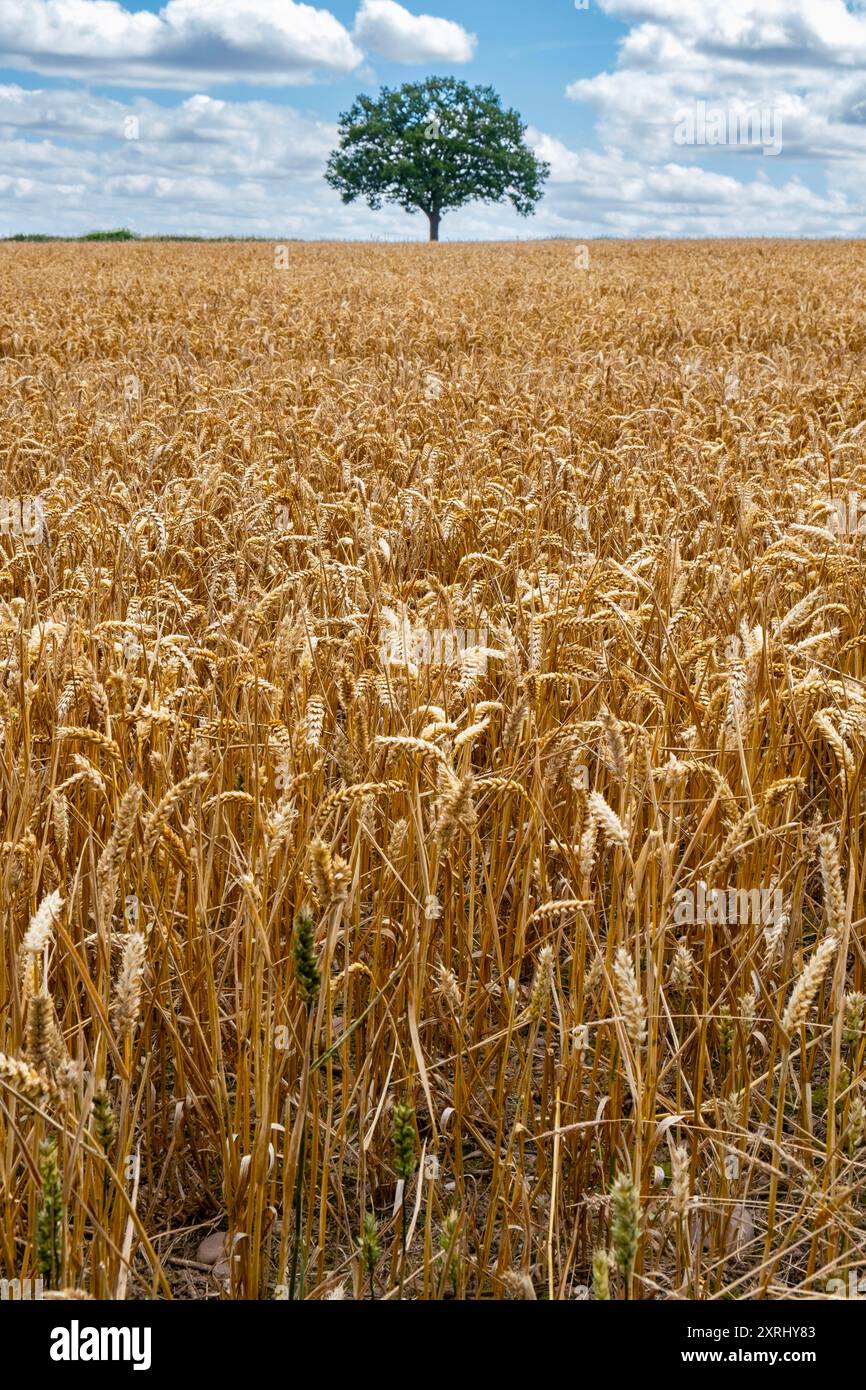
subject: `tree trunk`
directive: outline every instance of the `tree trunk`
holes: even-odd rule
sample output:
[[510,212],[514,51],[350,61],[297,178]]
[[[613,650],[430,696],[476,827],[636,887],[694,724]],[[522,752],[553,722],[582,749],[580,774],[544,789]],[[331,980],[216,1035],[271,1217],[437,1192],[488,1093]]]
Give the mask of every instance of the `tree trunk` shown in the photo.
[[439,242],[439,230],[441,215],[438,209],[428,213],[428,217],[430,226],[430,234],[429,238],[430,242]]

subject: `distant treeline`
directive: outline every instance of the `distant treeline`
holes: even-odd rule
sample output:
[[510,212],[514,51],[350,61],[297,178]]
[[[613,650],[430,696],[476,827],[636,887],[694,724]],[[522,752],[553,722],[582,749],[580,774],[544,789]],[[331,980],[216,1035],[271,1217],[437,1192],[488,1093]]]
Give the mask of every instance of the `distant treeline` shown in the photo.
[[[128,227],[109,230],[96,230],[77,236],[68,236],[40,233],[18,233],[0,239],[9,242],[93,242],[140,241],[193,242],[216,241],[274,241],[276,237],[237,236],[221,235],[212,237],[203,235],[169,234],[142,235],[132,232]],[[282,238],[286,242],[302,240],[299,238]]]

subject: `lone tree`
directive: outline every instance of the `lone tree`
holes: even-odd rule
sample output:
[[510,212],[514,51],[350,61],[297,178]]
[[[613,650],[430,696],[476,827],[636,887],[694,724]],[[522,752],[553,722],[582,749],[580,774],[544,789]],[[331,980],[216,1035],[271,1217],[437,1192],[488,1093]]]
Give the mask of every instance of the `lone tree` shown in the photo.
[[386,200],[410,212],[422,211],[429,219],[430,241],[438,241],[441,214],[476,200],[497,203],[509,200],[521,216],[529,216],[540,199],[550,167],[536,157],[524,141],[525,127],[517,111],[504,109],[494,89],[445,77],[383,90],[377,100],[363,94],[339,120],[340,143],[329,159],[325,177],[346,204],[365,196],[371,209],[378,210]]

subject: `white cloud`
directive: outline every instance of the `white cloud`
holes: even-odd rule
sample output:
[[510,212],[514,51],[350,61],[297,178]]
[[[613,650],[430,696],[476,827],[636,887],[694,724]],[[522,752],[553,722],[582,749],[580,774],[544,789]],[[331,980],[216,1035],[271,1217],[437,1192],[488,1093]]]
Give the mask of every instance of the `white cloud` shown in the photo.
[[239,81],[263,86],[308,83],[320,75],[343,75],[359,71],[364,59],[361,43],[389,60],[407,63],[434,61],[465,62],[473,56],[476,40],[457,23],[426,15],[416,16],[392,0],[363,0],[356,17],[354,36],[326,9],[293,0],[169,0],[158,13],[129,9],[116,0],[0,0],[0,66],[110,84],[197,90],[209,85]]
[[419,236],[427,229],[395,208],[373,214],[364,207],[345,207],[322,177],[326,160],[337,139],[337,126],[310,117],[288,106],[267,101],[229,102],[198,93],[171,108],[142,97],[127,102],[70,90],[28,90],[12,85],[0,87],[0,236],[25,231],[73,234],[124,224],[143,234],[242,235],[281,238]]
[[[573,82],[565,92],[572,100],[588,103],[596,113],[598,135],[604,145],[649,159],[702,159],[707,149],[679,147],[674,135],[683,114],[701,100],[727,115],[729,127],[735,117],[760,116],[781,135],[781,158],[833,160],[866,157],[866,79],[856,68],[866,62],[866,13],[850,11],[838,0],[678,0],[598,0],[604,10],[620,18],[639,21],[621,42],[616,70]],[[751,159],[761,152],[744,141],[733,140],[712,152]]]
[[439,61],[462,63],[471,61],[478,40],[455,22],[426,15],[415,16],[394,0],[363,0],[355,20],[354,35],[358,42],[387,60],[405,63],[423,63]]
[[171,0],[157,13],[128,10],[114,0],[0,0],[0,65],[114,84],[193,89],[210,83],[246,81],[264,85],[310,82],[318,72],[345,74],[357,69],[364,57],[348,32],[329,11],[287,0]]
[[[322,169],[336,138],[336,126],[307,117],[287,106],[264,102],[225,102],[198,94],[171,109],[141,97],[130,104],[72,91],[26,91],[16,86],[0,87],[0,168],[7,177],[6,198],[0,218],[0,235],[16,231],[75,232],[122,223],[142,232],[288,234],[289,224],[299,236],[297,208],[318,202],[317,226],[346,225],[339,199],[323,184]],[[20,182],[27,177],[32,185],[23,192]]]
[[[624,20],[649,21],[688,38],[689,44],[708,55],[732,57],[738,62],[798,64],[820,62],[850,66],[866,61],[866,13],[849,10],[843,0],[599,0],[602,10]],[[641,43],[640,37],[630,42]]]
[[810,190],[801,180],[792,177],[780,185],[759,177],[747,182],[693,165],[670,162],[658,166],[614,151],[572,150],[548,135],[531,129],[528,136],[537,153],[551,164],[551,182],[541,216],[564,235],[681,235],[704,236],[817,235],[847,230],[838,221],[848,217],[850,231],[866,209],[863,189],[850,188],[850,200],[838,192],[826,198]]
[[[0,86],[0,235],[23,231],[76,233],[123,224],[143,233],[258,235],[270,238],[427,238],[427,220],[388,206],[374,214],[362,203],[345,206],[321,178],[327,156],[336,141],[336,126],[269,101],[231,102],[196,93],[173,108],[140,97],[130,103],[68,90],[33,91]],[[444,218],[445,239],[553,236],[664,236],[856,234],[863,229],[866,206],[865,161],[836,166],[851,172],[821,196],[795,177],[773,183],[761,176],[745,181],[678,160],[648,161],[619,150],[575,149],[539,130],[529,129],[528,141],[553,166],[548,192],[532,221],[521,220],[509,207],[475,204]]]
[[[866,60],[866,13],[850,10],[839,0],[598,0],[605,12],[633,24],[620,44],[615,69],[573,82],[565,94],[592,107],[603,154],[595,157],[554,150],[551,201],[564,210],[595,201],[586,176],[602,177],[594,157],[606,167],[608,196],[601,220],[621,234],[652,232],[661,235],[855,235],[863,231],[866,204],[860,172],[866,165],[866,78],[857,70]],[[681,144],[683,116],[696,113],[698,102],[721,118],[728,143]],[[785,160],[812,161],[826,194],[785,172]],[[743,138],[746,125],[762,134],[754,141]],[[761,158],[766,151],[782,158]]]

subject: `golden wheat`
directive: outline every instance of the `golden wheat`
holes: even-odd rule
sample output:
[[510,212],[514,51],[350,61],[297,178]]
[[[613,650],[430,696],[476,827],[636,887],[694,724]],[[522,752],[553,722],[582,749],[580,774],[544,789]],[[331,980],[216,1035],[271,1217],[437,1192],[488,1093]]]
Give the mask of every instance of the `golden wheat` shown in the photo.
[[[811,1297],[866,1261],[863,991],[866,562],[858,529],[830,524],[865,488],[861,245],[602,243],[579,273],[566,243],[480,247],[296,246],[283,272],[265,245],[0,246],[0,520],[0,1194],[0,1276],[26,1279],[36,1270],[40,1144],[53,1140],[64,1210],[54,1297],[534,1298],[540,1289],[562,1298]],[[222,1258],[196,1258],[209,1230]]]

